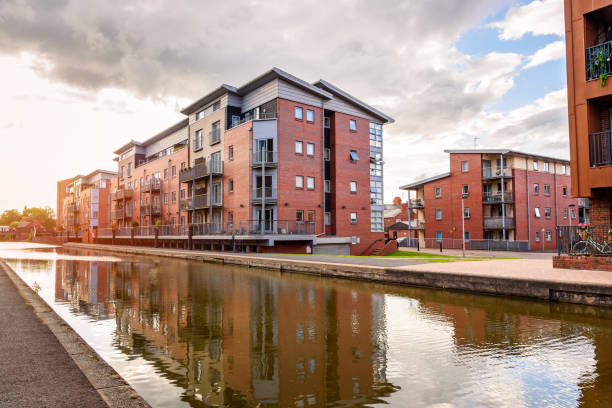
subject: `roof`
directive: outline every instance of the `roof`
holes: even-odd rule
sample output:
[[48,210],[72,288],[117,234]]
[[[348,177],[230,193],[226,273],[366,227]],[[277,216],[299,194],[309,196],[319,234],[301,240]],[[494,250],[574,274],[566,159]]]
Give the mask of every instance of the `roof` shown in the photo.
[[323,89],[343,99],[351,104],[356,105],[370,114],[380,119],[385,123],[395,123],[394,119],[388,116],[374,108],[351,95],[340,89],[328,82],[322,79],[318,80],[314,85]]
[[167,128],[143,142],[137,142],[132,140],[125,145],[113,152],[113,153],[118,155],[122,153],[128,149],[133,146],[146,146],[153,143],[158,141],[171,134],[183,128],[187,127],[189,120],[188,118],[185,118],[180,121]]
[[451,154],[501,154],[506,155],[540,159],[552,161],[567,164],[569,165],[569,160],[557,158],[549,156],[527,153],[509,149],[447,149],[443,152]]
[[104,170],[100,169],[97,169],[82,177],[87,178],[88,178],[96,174],[101,173],[112,175],[117,175],[118,173],[114,171]]
[[237,94],[238,90],[234,87],[226,84],[222,84],[221,86],[197,100],[182,110],[181,109],[181,113],[188,115],[194,112],[202,107],[205,107],[216,99],[229,92]]
[[410,190],[419,188],[430,182],[438,180],[444,178],[448,177],[452,174],[449,172],[441,174],[435,176],[423,179],[403,186],[398,187],[403,190]]
[[399,207],[395,206],[395,208],[384,208],[384,218],[393,218],[401,214],[401,210]]
[[334,98],[331,93],[294,76],[274,66],[273,68],[242,86],[238,90],[238,94],[243,95],[252,91],[271,81],[271,80],[279,78],[310,93],[327,100]]
[[400,230],[398,229],[405,230],[410,229],[410,224],[407,222],[399,221],[387,227],[387,229],[391,229]]

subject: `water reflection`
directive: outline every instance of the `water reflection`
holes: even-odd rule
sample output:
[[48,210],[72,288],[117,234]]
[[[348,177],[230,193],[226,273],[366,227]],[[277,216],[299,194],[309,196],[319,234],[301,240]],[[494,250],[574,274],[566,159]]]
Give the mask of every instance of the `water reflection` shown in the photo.
[[27,283],[39,282],[42,296],[154,406],[318,407],[327,406],[535,406],[612,406],[612,310],[602,308],[529,301],[327,279],[200,263],[134,257],[127,261],[111,262],[90,252],[66,252],[55,260],[8,260]]

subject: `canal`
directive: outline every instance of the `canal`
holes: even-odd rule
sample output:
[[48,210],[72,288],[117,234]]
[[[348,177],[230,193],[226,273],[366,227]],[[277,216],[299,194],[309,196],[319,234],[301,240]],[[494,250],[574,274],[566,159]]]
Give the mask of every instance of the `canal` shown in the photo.
[[389,406],[406,407],[575,407],[612,406],[612,311],[608,309],[340,280],[163,258],[127,257],[74,249],[27,249],[0,243],[0,256],[31,287],[154,407],[360,407]]

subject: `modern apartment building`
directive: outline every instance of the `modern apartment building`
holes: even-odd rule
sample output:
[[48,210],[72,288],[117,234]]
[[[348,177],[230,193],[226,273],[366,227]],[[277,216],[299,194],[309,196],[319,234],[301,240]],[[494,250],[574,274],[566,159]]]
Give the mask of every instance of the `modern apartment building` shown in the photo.
[[157,221],[164,225],[184,224],[186,214],[181,215],[179,208],[179,201],[185,194],[185,190],[180,190],[179,171],[187,166],[189,156],[188,141],[188,121],[184,119],[143,142],[131,141],[114,152],[118,164],[117,183],[117,189],[111,194],[112,206],[112,221],[116,227],[136,225],[145,226],[156,225]]
[[307,252],[325,241],[327,250],[360,254],[384,244],[383,197],[382,126],[393,119],[324,80],[311,84],[274,67],[267,72],[239,87],[224,84],[182,110],[187,118],[142,143],[131,141],[114,152],[118,163],[117,189],[112,196],[113,207],[112,218],[116,226],[141,225],[197,225],[196,234],[208,236],[214,234],[261,236],[254,244],[267,246],[267,250],[290,252]]
[[58,195],[58,207],[56,221],[57,228],[72,233],[79,230],[86,235],[95,227],[108,227],[110,219],[110,193],[113,188],[113,181],[118,173],[102,170],[97,170],[84,176],[78,175],[70,179],[62,180],[57,183]]
[[612,137],[611,128],[612,104],[612,84],[605,79],[612,73],[612,0],[565,0],[565,26],[568,90],[568,101],[572,179],[572,189],[576,196],[589,197],[591,221],[593,224],[612,225]]
[[517,250],[539,250],[556,248],[556,226],[574,224],[587,221],[585,200],[572,198],[569,161],[503,149],[491,150],[445,150],[450,156],[450,171],[442,174],[405,185],[399,188],[409,191],[409,215],[416,209],[417,213],[417,228],[420,245],[432,247],[443,241],[446,246],[461,247],[462,222],[465,223],[465,239],[471,249],[488,249],[493,241],[507,241],[507,248]]

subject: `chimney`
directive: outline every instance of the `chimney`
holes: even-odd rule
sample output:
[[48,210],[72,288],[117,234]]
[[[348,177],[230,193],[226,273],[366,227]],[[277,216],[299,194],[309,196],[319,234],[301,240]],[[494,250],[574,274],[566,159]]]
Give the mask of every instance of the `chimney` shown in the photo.
[[401,208],[402,201],[401,197],[397,196],[393,198],[393,204]]

